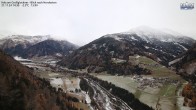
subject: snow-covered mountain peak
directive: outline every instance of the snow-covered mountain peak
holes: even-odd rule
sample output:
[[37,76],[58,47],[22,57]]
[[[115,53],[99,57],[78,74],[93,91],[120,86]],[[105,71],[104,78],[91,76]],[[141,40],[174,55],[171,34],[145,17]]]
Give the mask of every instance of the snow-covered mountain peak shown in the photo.
[[129,33],[130,34],[134,33],[140,35],[146,35],[144,36],[149,35],[149,37],[153,37],[153,35],[157,35],[157,36],[154,37],[158,37],[159,34],[160,37],[160,35],[165,36],[169,36],[169,35],[173,37],[180,38],[178,37],[186,36],[182,34],[172,30],[166,28],[162,28],[158,29],[160,28],[156,29],[151,27],[145,26],[138,26],[140,27],[133,28],[130,30],[126,32],[123,33]]
[[155,29],[150,27],[144,26],[139,26],[141,27],[137,27],[130,30],[126,32],[120,33],[123,34],[135,34],[144,40],[148,42],[152,42],[152,40],[159,40],[163,42],[175,42],[180,40],[178,39],[189,39],[189,38],[183,35],[168,29]]
[[17,43],[26,43],[26,42],[34,44],[48,39],[52,39],[53,38],[49,35],[42,36],[38,35],[39,36],[33,36],[19,35],[13,35],[3,38],[6,40],[7,39],[11,39],[13,41]]
[[171,37],[171,34],[169,34],[160,30],[145,26],[139,26],[141,27],[137,27],[132,29],[125,33],[133,34],[137,34],[137,35],[142,37],[143,36],[148,36],[148,38],[159,38],[170,35]]
[[107,37],[114,38],[116,40],[120,41],[122,39],[116,34],[108,34],[103,37]]

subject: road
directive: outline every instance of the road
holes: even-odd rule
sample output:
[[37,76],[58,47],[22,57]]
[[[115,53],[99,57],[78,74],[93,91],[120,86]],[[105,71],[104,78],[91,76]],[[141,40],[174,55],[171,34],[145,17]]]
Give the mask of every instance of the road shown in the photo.
[[115,110],[113,109],[118,110],[132,110],[132,108],[127,105],[128,104],[124,102],[124,101],[117,97],[113,95],[107,90],[96,82],[90,79],[85,78],[85,79],[88,83],[93,89],[94,93],[93,99],[94,99],[101,110]]

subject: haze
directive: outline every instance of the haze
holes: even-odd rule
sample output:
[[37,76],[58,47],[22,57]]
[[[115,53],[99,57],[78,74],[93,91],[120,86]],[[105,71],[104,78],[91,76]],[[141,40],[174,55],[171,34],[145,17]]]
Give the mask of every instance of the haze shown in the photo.
[[[52,0],[57,2],[57,4],[47,5],[41,5],[37,7],[30,7],[26,8],[22,7],[0,7],[0,34],[3,35],[19,34],[26,35],[51,35],[58,39],[65,39],[71,42],[79,45],[83,45],[106,34],[122,32],[129,30],[132,28],[143,25],[148,26],[155,28],[165,28],[173,30],[196,39],[196,10],[180,10],[180,3],[187,2],[182,0]],[[189,0],[189,2],[196,4],[196,0]]]

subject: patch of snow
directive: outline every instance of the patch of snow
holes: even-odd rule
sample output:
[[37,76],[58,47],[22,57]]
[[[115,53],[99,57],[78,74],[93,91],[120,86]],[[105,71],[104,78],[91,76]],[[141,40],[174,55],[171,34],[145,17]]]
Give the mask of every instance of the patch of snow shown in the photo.
[[110,51],[110,53],[113,57],[114,54],[114,51]]
[[143,46],[147,49],[149,49],[149,47],[147,46]]
[[183,58],[184,58],[184,56],[180,58],[179,58],[172,61],[168,63],[169,66],[177,62],[178,62]]
[[116,39],[114,40],[120,41],[122,39],[120,37],[116,36],[112,38]]
[[105,106],[106,110],[113,110],[110,104],[110,101],[107,95],[105,96],[106,100],[106,105]]
[[23,58],[18,56],[14,56],[14,59],[17,60],[22,60]]
[[55,64],[59,61],[50,61],[49,64]]
[[54,73],[47,74],[51,77],[58,76],[60,74],[55,73]]
[[114,34],[109,34],[103,37],[109,37],[114,39],[118,41],[122,40],[121,39],[121,38]]
[[70,55],[73,51],[69,51]]
[[92,48],[97,49],[96,44],[92,44]]
[[135,39],[132,35],[131,39],[134,40],[138,41],[139,40]]
[[177,45],[178,45],[184,49],[185,51],[189,50],[183,46],[182,45],[178,43],[173,43]]
[[70,90],[74,91],[75,89],[72,83],[69,79],[65,78],[67,79],[64,79],[64,81],[67,87],[67,90],[72,91]]
[[50,82],[51,86],[55,87],[57,91],[58,89],[59,88],[63,89],[63,91],[67,91],[64,89],[64,83],[62,78],[50,78]]
[[130,30],[126,32],[122,32],[121,34],[135,34],[137,35],[148,43],[148,42],[152,42],[155,39],[159,40],[163,42],[176,42],[180,39],[179,38],[187,39],[186,38],[188,39],[188,37],[185,38],[185,36],[176,32],[169,30],[159,29],[155,29],[150,27],[144,26],[139,26],[141,27],[137,27]]
[[167,53],[166,54],[168,53],[163,51],[163,50],[159,50],[163,53]]
[[139,58],[140,56],[141,55],[136,55],[135,59],[136,58]]
[[91,100],[89,96],[86,92],[82,91],[83,94],[85,94],[85,100],[87,104],[90,104],[91,102]]
[[177,56],[173,55],[171,56],[175,57]]
[[163,61],[159,58],[157,58],[158,61]]
[[92,48],[87,48],[88,51],[93,50]]
[[14,59],[18,61],[24,61],[31,62],[31,60],[22,58],[23,57],[15,56],[14,55]]
[[139,27],[135,28],[134,28],[129,31],[128,32],[128,33],[132,33],[136,34],[142,38],[143,39],[147,41],[149,40],[146,38],[156,38],[161,40],[164,41],[167,39],[164,39],[168,37],[166,36],[172,36],[170,35],[169,35],[166,33],[159,30],[144,26]]
[[153,48],[151,49],[157,50],[159,49]]
[[159,40],[163,42],[167,42],[167,40],[163,39]]
[[51,79],[50,84],[53,85],[63,85],[63,82],[61,78],[49,78]]
[[106,43],[104,43],[103,46],[104,48],[106,45]]
[[16,43],[24,43],[24,44],[28,43],[32,43],[33,44],[41,42],[48,39],[52,39],[50,35],[42,36],[32,36],[18,35],[13,35],[6,37],[1,40],[5,41],[9,39],[10,39]]
[[61,57],[63,55],[59,53],[56,53],[56,57],[57,56]]

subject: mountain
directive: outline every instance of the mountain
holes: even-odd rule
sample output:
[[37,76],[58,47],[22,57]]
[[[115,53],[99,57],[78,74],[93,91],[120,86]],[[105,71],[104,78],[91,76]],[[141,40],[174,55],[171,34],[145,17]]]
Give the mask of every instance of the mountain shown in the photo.
[[58,56],[62,56],[66,55],[70,53],[77,48],[77,46],[67,41],[62,41],[50,40],[47,40],[40,42],[32,46],[31,46],[25,50],[23,55],[22,56],[22,57],[27,58],[35,57],[36,55],[36,57],[45,56],[49,56],[49,55],[53,56],[57,55]]
[[8,41],[12,41],[12,46],[10,43],[8,46],[8,43],[6,47],[5,45],[4,48],[14,47],[15,46],[19,44],[24,44],[22,45],[29,44],[35,44],[42,41],[49,39],[50,39],[52,38],[48,35],[44,36],[32,36],[18,35],[14,35],[6,37],[5,37],[0,40],[0,45],[2,45],[3,46],[5,42],[6,43]]
[[185,79],[189,82],[189,83],[184,86],[182,92],[182,96],[184,97],[184,101],[183,105],[186,106],[193,107],[191,108],[196,108],[196,43],[194,43],[194,45],[185,53],[178,58],[179,59],[174,60],[172,66],[174,65],[176,66],[176,70],[177,74],[179,74]]
[[29,47],[35,44],[48,39],[52,39],[51,38],[50,36],[31,36],[17,35],[13,35],[11,36],[5,37],[0,40],[0,48],[9,54],[15,56],[20,56],[21,53],[24,53],[24,50]]
[[117,67],[123,71],[127,71],[127,68],[136,68],[134,67],[126,67],[134,64],[130,64],[130,58],[136,55],[143,56],[145,56],[155,61],[167,66],[168,62],[172,60],[177,56],[181,54],[191,47],[191,46],[194,42],[195,41],[191,38],[178,34],[171,33],[147,27],[139,27],[126,32],[118,33],[114,34],[110,34],[100,37],[102,38],[97,39],[82,47],[81,47],[68,56],[58,64],[65,66],[66,66],[73,69],[85,68],[87,67],[98,71],[102,71],[110,69],[113,69]]
[[192,47],[185,53],[182,55],[180,55],[182,56],[174,61],[177,61],[173,64],[175,64],[177,73],[180,74],[189,80],[194,81],[192,82],[196,82],[196,43],[194,43]]
[[65,55],[77,48],[77,46],[67,41],[60,41],[52,39],[52,37],[48,35],[46,36],[31,36],[17,35],[13,35],[4,38],[0,40],[0,48],[6,52],[7,53],[13,56],[18,56],[28,58],[26,57],[30,58],[36,56],[54,55],[58,55],[59,56]]
[[[124,32],[124,34],[135,34],[139,36],[141,38],[147,42],[154,43],[158,42],[156,41],[166,42],[170,42],[179,43],[186,44],[190,43],[193,44],[192,38],[188,37],[174,31],[167,29],[160,29],[162,30],[151,28],[152,27],[143,26],[139,26],[141,27],[134,28],[127,32]],[[184,49],[187,50],[187,48],[182,45],[183,46],[179,45]]]
[[33,75],[33,71],[29,68],[24,66],[2,51],[0,49],[0,102],[0,106],[1,110],[66,110],[75,109],[72,105],[72,107],[68,109],[67,98],[67,97],[64,93],[60,91],[56,91],[56,88],[53,88],[50,84],[50,82],[44,79],[39,78]]

